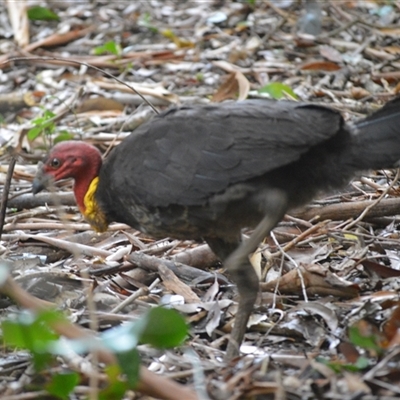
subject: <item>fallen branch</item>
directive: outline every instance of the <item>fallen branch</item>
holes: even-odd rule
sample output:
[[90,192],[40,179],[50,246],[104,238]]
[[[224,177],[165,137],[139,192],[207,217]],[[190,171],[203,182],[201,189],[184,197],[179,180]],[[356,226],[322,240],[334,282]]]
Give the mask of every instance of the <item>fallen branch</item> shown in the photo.
[[[350,218],[356,218],[368,207],[374,204],[376,200],[368,200],[364,201],[343,202],[320,207],[313,206],[290,212],[290,215],[305,220],[309,220],[313,219],[324,220],[328,219],[333,220],[346,220]],[[371,209],[369,210],[368,215],[364,218],[367,220],[373,218],[396,215],[400,213],[400,198],[389,198],[387,199],[383,199]]]
[[40,193],[36,195],[30,194],[25,194],[16,196],[9,199],[7,204],[8,208],[14,208],[19,210],[24,209],[29,209],[41,206],[52,205],[58,205],[75,206],[76,202],[74,196],[72,192],[68,192],[64,193]]
[[228,283],[227,279],[222,275],[208,272],[169,260],[159,258],[154,256],[150,256],[139,252],[136,252],[129,255],[126,260],[135,265],[146,270],[159,273],[159,266],[162,264],[172,271],[177,276],[181,279],[187,282],[191,282],[195,280],[196,282],[205,281],[214,282],[216,275],[220,282]]

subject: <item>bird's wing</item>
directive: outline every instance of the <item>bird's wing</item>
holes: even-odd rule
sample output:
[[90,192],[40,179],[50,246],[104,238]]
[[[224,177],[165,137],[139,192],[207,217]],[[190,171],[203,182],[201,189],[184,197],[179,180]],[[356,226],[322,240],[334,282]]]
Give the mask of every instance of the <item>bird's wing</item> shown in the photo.
[[224,192],[227,188],[237,183],[241,183],[293,162],[312,147],[329,139],[339,132],[344,122],[340,114],[333,110],[320,106],[286,101],[248,100],[249,101],[202,106],[186,106],[168,110],[140,127],[114,150],[104,164],[101,177],[108,190],[134,197],[135,201],[149,206],[188,205],[202,205],[213,195]]

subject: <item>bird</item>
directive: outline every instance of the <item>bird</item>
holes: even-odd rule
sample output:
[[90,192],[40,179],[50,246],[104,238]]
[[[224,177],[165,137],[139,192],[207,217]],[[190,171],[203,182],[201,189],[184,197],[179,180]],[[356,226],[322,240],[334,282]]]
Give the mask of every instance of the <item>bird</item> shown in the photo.
[[[32,186],[33,193],[37,193],[57,181],[67,178],[75,180],[73,189],[78,207],[93,229],[99,232],[105,231],[112,221],[124,223],[154,238],[172,237],[178,239],[204,240],[223,263],[239,293],[238,309],[225,354],[226,361],[237,356],[246,331],[246,326],[259,290],[259,280],[249,262],[249,257],[289,210],[306,204],[318,194],[343,187],[356,175],[370,169],[396,168],[400,164],[400,97],[397,97],[370,115],[348,124],[340,112],[327,106],[300,101],[256,99],[215,104],[174,106],[162,112],[140,126],[111,151],[103,162],[99,149],[82,141],[67,141],[56,144],[38,167]],[[253,232],[246,240],[241,240],[243,228],[254,228]]]

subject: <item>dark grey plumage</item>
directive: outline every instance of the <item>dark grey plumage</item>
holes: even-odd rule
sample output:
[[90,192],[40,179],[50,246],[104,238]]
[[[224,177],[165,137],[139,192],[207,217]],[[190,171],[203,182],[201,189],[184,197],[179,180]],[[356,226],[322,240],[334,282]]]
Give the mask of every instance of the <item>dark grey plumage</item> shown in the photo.
[[[236,242],[242,227],[256,225],[265,214],[263,200],[258,197],[267,188],[281,189],[288,197],[288,209],[301,205],[313,198],[319,192],[342,186],[360,169],[391,167],[400,155],[400,149],[392,145],[393,140],[399,142],[400,101],[396,100],[355,126],[347,125],[338,111],[321,106],[286,101],[250,100],[246,101],[202,106],[184,106],[167,110],[140,127],[109,155],[101,170],[97,198],[111,220],[123,222],[157,237],[172,236],[189,239],[221,237],[228,242]],[[394,157],[387,154],[394,151]]]

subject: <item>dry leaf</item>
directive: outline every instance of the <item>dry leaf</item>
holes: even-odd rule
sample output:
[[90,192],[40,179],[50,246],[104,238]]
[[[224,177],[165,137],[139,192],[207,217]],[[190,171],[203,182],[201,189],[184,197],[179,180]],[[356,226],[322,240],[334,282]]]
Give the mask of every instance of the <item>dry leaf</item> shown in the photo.
[[250,88],[250,84],[249,82],[242,72],[238,71],[236,71],[236,77],[235,75],[239,87],[238,100],[245,100],[248,96],[248,95]]
[[222,314],[219,306],[219,302],[215,301],[213,306],[210,310],[207,316],[206,333],[211,337],[215,329],[219,326]]
[[393,45],[389,46],[386,46],[381,49],[388,53],[398,55],[400,54],[400,47],[398,46]]
[[392,36],[397,38],[398,37],[400,36],[400,28],[396,28],[398,27],[394,28],[380,28],[379,31],[383,34],[388,36]]
[[339,63],[343,61],[343,59],[341,53],[333,47],[327,45],[325,46],[320,46],[319,50],[321,55],[328,60],[335,63]]
[[56,33],[36,42],[29,44],[23,49],[28,52],[32,51],[40,47],[47,47],[63,45],[73,41],[83,36],[92,31],[92,28],[87,28],[85,29],[79,29],[73,30],[67,33],[63,34]]
[[355,363],[358,359],[360,355],[358,351],[355,346],[351,343],[347,342],[341,342],[338,347],[338,350],[343,354],[345,358],[348,363]]
[[77,111],[79,113],[97,110],[103,111],[110,110],[116,110],[123,111],[125,107],[123,104],[115,100],[106,98],[101,96],[94,98],[90,98],[83,101],[78,108]]
[[[316,294],[325,296],[329,295],[343,297],[354,297],[358,295],[359,291],[356,285],[347,285],[337,277],[327,271],[325,274],[311,270],[309,265],[306,270],[304,263],[299,269],[299,272],[295,269],[289,272],[280,278],[278,289],[281,294],[302,294],[302,284],[298,273],[301,272],[306,289],[307,294]],[[262,291],[273,291],[277,284],[277,280],[266,283],[262,283],[260,284]],[[322,269],[315,265],[320,270]]]
[[352,374],[344,371],[344,375],[347,385],[348,388],[351,393],[357,393],[369,394],[371,393],[371,389],[367,384],[363,382],[361,377],[356,374]]
[[366,269],[373,272],[382,278],[386,278],[399,277],[400,275],[400,271],[386,266],[382,264],[377,263],[373,261],[367,260],[363,260],[361,263]]
[[14,39],[17,45],[21,47],[27,46],[29,42],[29,22],[27,14],[27,6],[26,1],[22,0],[18,1],[7,0],[7,5],[10,22],[13,29]]
[[256,273],[258,277],[258,279],[261,279],[261,270],[262,258],[262,254],[260,250],[258,249],[249,257],[250,261],[250,262]]
[[217,277],[216,276],[213,284],[212,284],[204,295],[202,300],[205,302],[207,302],[214,301],[216,298],[219,292],[220,288]]
[[238,83],[235,76],[235,72],[231,72],[227,77],[223,83],[219,87],[216,92],[213,96],[211,100],[213,102],[221,102],[228,99],[236,99],[238,91],[239,90]]
[[363,88],[359,87],[352,87],[351,90],[351,95],[354,99],[358,100],[363,98],[366,97],[370,96],[370,92]]
[[235,71],[230,73],[224,83],[218,88],[216,93],[213,96],[211,100],[213,102],[221,102],[228,99],[243,100],[247,98],[250,88],[250,84],[246,77],[239,71]]
[[330,308],[318,301],[308,302],[303,301],[298,303],[298,305],[292,309],[292,311],[297,309],[299,310],[303,310],[313,315],[318,315],[324,320],[326,324],[329,328],[331,332],[335,332],[339,325],[339,321],[338,320],[335,312]]
[[392,346],[394,341],[398,343],[396,344],[400,344],[399,342],[400,336],[399,334],[400,330],[400,303],[399,303],[392,313],[390,317],[383,326],[383,327],[382,331],[385,336],[386,340],[391,343]]
[[302,65],[300,69],[303,70],[308,70],[327,71],[336,71],[341,69],[341,68],[337,63],[326,61],[312,61]]

